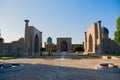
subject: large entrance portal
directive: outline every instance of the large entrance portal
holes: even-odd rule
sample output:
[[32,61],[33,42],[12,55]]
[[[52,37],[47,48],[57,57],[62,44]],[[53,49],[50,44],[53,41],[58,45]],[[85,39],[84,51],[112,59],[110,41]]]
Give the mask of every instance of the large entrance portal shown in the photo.
[[68,50],[68,46],[66,41],[63,41],[61,44],[61,52],[67,52]]
[[24,49],[25,47],[24,52],[25,50],[24,54],[25,53],[24,55],[27,56],[33,56],[37,54],[37,55],[41,54],[40,48],[41,50],[42,46],[42,32],[38,30],[33,26],[29,26],[29,20],[25,20],[25,44],[24,42],[25,46]]
[[39,44],[38,35],[36,34],[34,42],[34,52],[35,54],[39,54]]
[[71,38],[67,37],[60,37],[62,38],[57,38],[57,51],[58,53],[63,52],[68,52],[68,53],[72,52],[72,44],[71,46],[72,43]]

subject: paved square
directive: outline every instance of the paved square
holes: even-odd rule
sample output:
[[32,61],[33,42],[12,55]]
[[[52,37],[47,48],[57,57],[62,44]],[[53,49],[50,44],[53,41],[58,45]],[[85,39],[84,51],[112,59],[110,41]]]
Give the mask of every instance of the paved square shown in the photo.
[[79,58],[81,57],[74,54],[65,53],[67,54],[56,54],[47,58],[43,59],[31,59],[27,58],[4,60],[0,60],[1,62],[18,63],[24,64],[24,69],[20,71],[9,72],[5,73],[0,73],[0,80],[120,80],[120,73],[114,73],[99,71],[95,69],[96,66],[101,63],[114,63],[120,65],[120,60],[102,59],[87,59]]

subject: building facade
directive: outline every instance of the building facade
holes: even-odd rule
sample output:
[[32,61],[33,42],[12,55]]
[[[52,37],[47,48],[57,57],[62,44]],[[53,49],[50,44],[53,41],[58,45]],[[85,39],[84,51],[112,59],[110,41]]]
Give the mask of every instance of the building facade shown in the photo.
[[62,38],[57,38],[57,50],[58,54],[60,52],[72,52],[72,39],[68,37],[63,38],[65,37],[60,37]]
[[105,27],[101,27],[101,21],[99,21],[95,23],[90,26],[85,33],[85,37],[84,46],[85,52],[86,54],[91,53],[103,54],[107,53],[105,54],[114,53],[120,53],[119,48],[120,50],[120,46],[117,45],[114,41],[115,40],[111,40],[109,37],[109,30]]
[[57,53],[63,53],[61,52],[72,53],[73,51],[74,46],[75,47],[79,47],[79,46],[83,47],[83,44],[72,44],[72,38],[68,37],[61,37],[57,38],[57,42],[55,45],[52,41],[52,39],[53,38],[49,37],[47,38],[47,42],[45,42],[45,47],[47,52],[50,52],[48,51],[52,48],[55,49]]
[[25,47],[25,55],[27,56],[40,55],[41,53],[40,49],[42,48],[42,32],[38,30],[33,26],[29,26],[29,20],[25,20],[25,45],[24,43]]
[[0,46],[0,56],[23,56],[24,50],[24,38],[20,38],[18,41],[14,41],[10,43],[1,43]]
[[50,37],[47,38],[47,44],[45,41],[45,47],[47,52],[49,52],[49,50],[53,48],[54,49],[56,50],[56,45],[52,42],[52,38]]
[[0,56],[29,56],[40,55],[41,53],[40,49],[42,48],[42,32],[41,32],[38,30],[33,26],[29,26],[29,20],[25,20],[25,36],[24,38],[20,38],[18,41],[14,41],[10,43],[4,43],[4,40],[1,36],[1,32],[0,35]]

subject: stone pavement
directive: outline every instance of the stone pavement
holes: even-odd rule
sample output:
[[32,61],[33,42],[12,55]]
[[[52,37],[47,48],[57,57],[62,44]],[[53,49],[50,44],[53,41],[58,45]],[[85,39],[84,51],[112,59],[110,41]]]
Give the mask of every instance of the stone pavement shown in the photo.
[[78,56],[74,54],[66,53],[59,53],[57,54],[56,54],[47,58],[48,59],[26,59],[28,58],[22,59],[18,59],[4,60],[0,60],[1,62],[18,63],[24,64],[24,69],[20,71],[10,72],[4,73],[0,73],[0,80],[120,80],[120,73],[114,73],[99,71],[95,69],[96,66],[101,63],[115,63],[120,65],[120,61],[119,60],[101,59],[83,59]]

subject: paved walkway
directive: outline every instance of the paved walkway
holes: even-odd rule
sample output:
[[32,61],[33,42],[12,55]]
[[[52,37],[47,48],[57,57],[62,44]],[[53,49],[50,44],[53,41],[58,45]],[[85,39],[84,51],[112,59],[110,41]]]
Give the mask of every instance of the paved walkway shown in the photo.
[[15,63],[20,63],[25,65],[24,69],[20,71],[11,72],[5,73],[0,73],[0,80],[120,80],[120,73],[114,73],[99,71],[95,69],[95,65],[96,66],[101,63],[115,63],[120,65],[120,61],[118,60],[95,59],[83,59],[78,56],[74,54],[64,53],[60,53],[49,57],[46,59],[18,59],[4,60],[0,60],[0,61],[4,62]]

